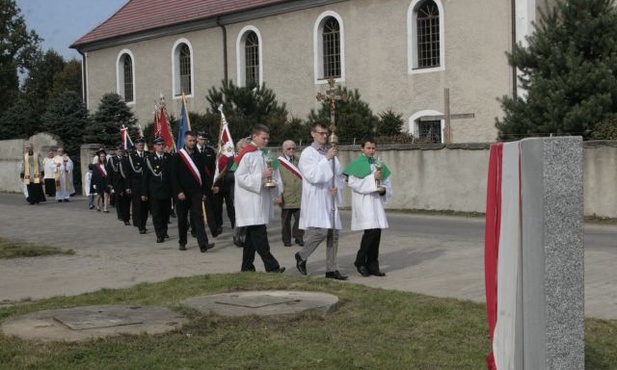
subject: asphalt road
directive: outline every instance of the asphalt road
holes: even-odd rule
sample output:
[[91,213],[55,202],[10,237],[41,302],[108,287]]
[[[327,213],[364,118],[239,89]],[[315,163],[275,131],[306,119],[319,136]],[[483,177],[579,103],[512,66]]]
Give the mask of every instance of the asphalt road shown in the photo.
[[[216,247],[206,253],[200,253],[195,241],[189,238],[188,252],[177,251],[177,229],[174,221],[170,227],[171,240],[157,245],[151,224],[147,235],[140,235],[135,228],[117,221],[114,208],[109,215],[88,210],[85,198],[75,196],[69,204],[50,201],[37,206],[29,206],[20,194],[0,194],[0,236],[73,249],[77,252],[75,256],[61,256],[0,260],[0,305],[23,299],[36,299],[60,295],[74,295],[106,288],[125,288],[139,283],[162,281],[173,277],[190,276],[203,274],[236,272],[240,270],[241,250],[234,246],[228,229],[215,239]],[[484,237],[484,219],[478,218],[397,213],[388,213],[390,228],[383,233],[380,257],[381,266],[388,276],[363,278],[355,270],[353,263],[362,233],[349,231],[350,212],[342,212],[344,228],[339,243],[339,269],[350,276],[349,282],[375,287],[420,293],[435,296],[484,301],[483,251]],[[586,225],[584,230],[585,252],[585,311],[587,316],[617,320],[617,276],[614,272],[617,261],[617,226]],[[298,275],[295,266],[294,254],[299,247],[283,247],[280,237],[280,222],[276,219],[267,227],[272,251],[283,267],[287,267],[286,274]],[[307,266],[310,277],[323,277],[325,272],[325,249],[321,245],[309,259]],[[255,263],[259,272],[264,270],[259,258]]]

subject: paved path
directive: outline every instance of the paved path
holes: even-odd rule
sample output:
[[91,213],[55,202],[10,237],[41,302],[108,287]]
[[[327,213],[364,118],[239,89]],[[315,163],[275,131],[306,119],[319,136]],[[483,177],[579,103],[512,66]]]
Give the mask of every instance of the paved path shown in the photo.
[[[72,198],[70,203],[57,203],[53,200],[37,206],[27,205],[20,194],[0,194],[0,236],[73,249],[77,255],[0,260],[0,305],[23,299],[38,299],[61,295],[74,295],[106,288],[123,288],[146,282],[157,282],[172,278],[214,273],[238,272],[240,268],[241,249],[233,245],[227,228],[215,241],[217,246],[206,253],[200,253],[195,240],[189,237],[188,251],[177,251],[177,231],[175,221],[170,225],[171,240],[157,245],[151,223],[148,234],[141,236],[133,226],[124,226],[116,217],[114,209],[108,214],[88,210],[84,197]],[[362,278],[353,267],[353,262],[361,236],[360,232],[343,231],[339,244],[339,265],[342,271],[350,276],[348,283],[357,283],[375,287],[421,293],[435,296],[484,301],[483,254],[483,220],[452,217],[442,217],[400,214],[391,214],[391,228],[382,235],[382,251],[380,260],[387,277]],[[617,264],[617,248],[586,248],[586,316],[617,320],[617,277],[613,269]],[[269,228],[269,237],[273,253],[283,266],[287,266],[286,274],[298,275],[293,255],[299,247],[283,247],[280,237],[280,221],[273,221]],[[307,266],[310,276],[325,276],[325,248],[321,245],[309,260]],[[462,230],[468,230],[467,235],[459,236],[448,233],[456,224]],[[417,232],[409,226],[423,223],[434,225]],[[349,213],[343,211],[344,225],[349,226]],[[609,234],[617,233],[617,227],[604,227]],[[258,271],[263,271],[263,265],[257,257],[256,264]]]

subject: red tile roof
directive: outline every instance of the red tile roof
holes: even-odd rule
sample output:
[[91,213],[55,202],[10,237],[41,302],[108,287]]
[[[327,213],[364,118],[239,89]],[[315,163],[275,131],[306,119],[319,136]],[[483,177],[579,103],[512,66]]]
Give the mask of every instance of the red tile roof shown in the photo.
[[168,0],[131,0],[112,16],[88,33],[73,43],[71,47],[77,48],[81,45],[154,29],[218,16],[290,1],[290,0]]

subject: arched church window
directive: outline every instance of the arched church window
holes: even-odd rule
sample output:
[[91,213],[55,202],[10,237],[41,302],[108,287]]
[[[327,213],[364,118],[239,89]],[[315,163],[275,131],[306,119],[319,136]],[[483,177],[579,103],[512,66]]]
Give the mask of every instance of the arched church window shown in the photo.
[[122,58],[122,79],[123,77],[122,86],[122,95],[125,102],[133,102],[134,98],[134,91],[133,64],[131,56],[125,53]]
[[189,47],[185,44],[181,44],[179,51],[179,65],[180,89],[179,94],[185,93],[183,94],[189,95],[192,93],[191,74],[191,53]]
[[419,5],[416,18],[417,40],[417,68],[428,68],[435,67],[440,65],[440,39],[439,16],[439,11],[434,1],[427,0]]
[[246,35],[244,48],[245,52],[245,86],[254,86],[259,85],[260,78],[259,73],[259,39],[257,35],[254,31],[249,31]]
[[328,17],[325,22],[322,33],[323,57],[323,78],[326,79],[341,77],[341,39],[339,22],[333,17]]

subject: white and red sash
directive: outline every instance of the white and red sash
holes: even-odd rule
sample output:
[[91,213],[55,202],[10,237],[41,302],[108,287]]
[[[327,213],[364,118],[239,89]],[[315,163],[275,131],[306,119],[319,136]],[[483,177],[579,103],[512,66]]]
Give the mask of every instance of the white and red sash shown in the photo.
[[301,180],[303,179],[303,177],[298,168],[292,163],[288,161],[285,157],[279,155],[278,159],[282,166],[284,167]]
[[189,169],[196,181],[200,186],[202,186],[202,182],[201,175],[197,167],[187,151],[183,148],[178,152],[184,162]]

